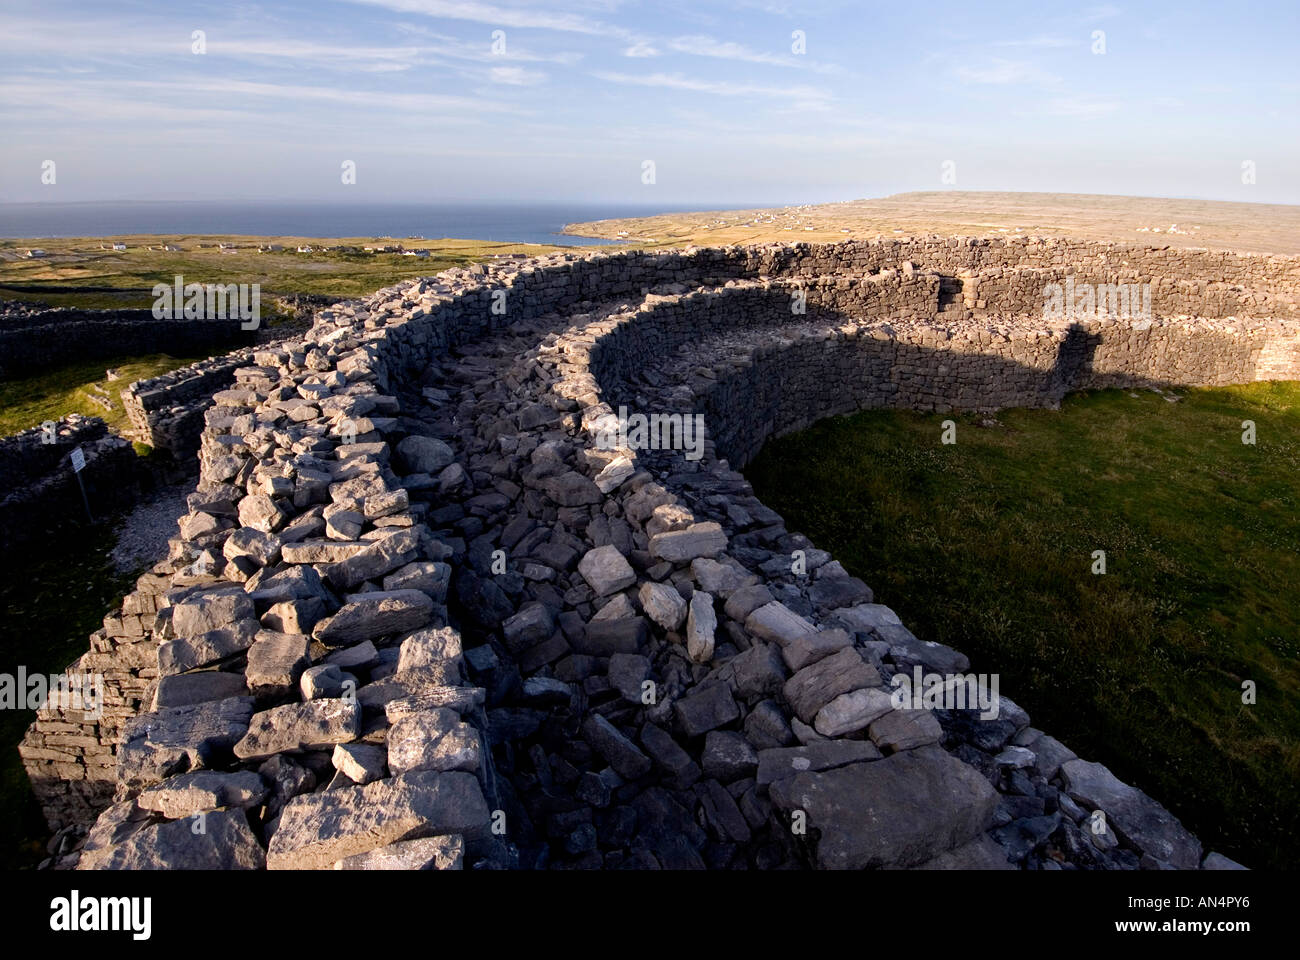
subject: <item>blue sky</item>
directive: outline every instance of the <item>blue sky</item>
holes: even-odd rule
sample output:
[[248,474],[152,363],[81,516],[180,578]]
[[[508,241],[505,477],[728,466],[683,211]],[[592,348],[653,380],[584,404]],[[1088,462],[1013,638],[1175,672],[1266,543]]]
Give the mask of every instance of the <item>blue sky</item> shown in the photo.
[[[347,202],[462,199],[705,205],[818,202],[930,189],[1038,190],[1300,203],[1300,3],[920,3],[651,0],[354,0],[301,3],[77,2],[6,0],[0,14],[0,201],[266,198]],[[56,184],[40,183],[45,160],[56,162]],[[341,184],[341,164],[356,163],[356,184]],[[1255,184],[1241,183],[1245,161],[1254,163]],[[193,52],[195,30],[204,31],[206,53]],[[644,161],[654,161],[654,184],[643,183]]]

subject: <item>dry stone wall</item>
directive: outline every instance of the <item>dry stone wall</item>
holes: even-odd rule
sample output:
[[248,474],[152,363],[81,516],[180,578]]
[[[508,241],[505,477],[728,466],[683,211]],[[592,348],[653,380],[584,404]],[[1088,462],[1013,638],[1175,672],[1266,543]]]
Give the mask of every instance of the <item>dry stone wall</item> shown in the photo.
[[[764,507],[737,471],[767,436],[866,405],[989,409],[1008,404],[1053,404],[1070,388],[1115,383],[1212,383],[1300,375],[1297,330],[1300,260],[1069,242],[928,239],[507,259],[411,282],[323,311],[308,334],[253,353],[205,409],[198,481],[168,558],[144,576],[74,669],[103,673],[107,691],[102,712],[43,709],[21,749],[55,836],[55,865],[88,868],[774,868],[782,866],[1073,869],[1224,866],[1160,804],[1041,731],[1005,696],[995,718],[965,707],[909,709],[891,699],[896,674],[968,675],[964,655],[914,636],[869,588]],[[1049,324],[1041,318],[1045,283],[1122,281],[1152,283],[1153,319]],[[619,407],[636,414],[704,414],[703,442],[692,452],[616,443]]]
[[102,419],[73,414],[54,422],[48,432],[43,425],[0,439],[0,524],[6,547],[15,548],[47,536],[62,525],[83,523],[85,505],[71,461],[72,451],[80,449],[86,461],[80,476],[89,502],[100,517],[132,501],[150,478],[128,441],[110,434]]
[[120,392],[129,425],[130,439],[148,444],[155,449],[168,451],[177,458],[192,458],[198,450],[200,436],[203,430],[203,416],[218,391],[234,383],[236,370],[252,362],[253,348],[243,348],[218,357],[209,358],[157,377],[133,382]]
[[199,320],[159,320],[147,309],[107,310],[85,310],[69,308],[56,308],[38,312],[25,311],[14,316],[0,316],[0,380],[19,378],[46,367],[78,360],[102,359],[162,352],[180,356],[193,355],[251,340],[250,335],[241,329],[239,321]]

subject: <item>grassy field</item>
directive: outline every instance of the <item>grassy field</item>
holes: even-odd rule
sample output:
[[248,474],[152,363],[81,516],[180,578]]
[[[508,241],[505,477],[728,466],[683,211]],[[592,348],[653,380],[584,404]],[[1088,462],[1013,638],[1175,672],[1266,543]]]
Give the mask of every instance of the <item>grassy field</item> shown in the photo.
[[[0,381],[0,436],[7,436],[49,420],[54,420],[71,413],[101,417],[113,432],[122,433],[128,425],[119,392],[133,381],[153,377],[197,361],[203,357],[173,357],[164,353],[144,357],[81,361],[19,380]],[[113,402],[114,409],[109,411],[90,400],[94,386],[101,388]],[[106,378],[107,369],[115,369],[121,376],[111,381]]]
[[882,236],[935,234],[986,237],[1028,235],[1300,255],[1300,206],[1122,196],[944,190],[907,193],[880,198],[762,209],[672,213],[649,217],[607,220],[567,225],[565,233],[616,239],[652,247],[790,242],[825,242]]
[[[746,472],[761,498],[867,582],[918,636],[951,645],[969,655],[975,670],[1001,673],[1001,689],[1080,755],[1103,763],[1171,808],[1208,845],[1255,867],[1294,867],[1300,860],[1294,817],[1300,802],[1300,415],[1300,382],[1182,391],[1179,403],[1152,392],[1108,391],[1071,396],[1059,411],[1006,410],[987,428],[976,418],[958,418],[956,445],[939,444],[943,416],[881,410],[824,421],[807,431],[770,442]],[[1256,421],[1257,445],[1242,443],[1242,420]],[[1258,703],[1243,705],[1242,683],[1256,683]],[[1095,550],[1105,550],[1105,575],[1092,573]]]
[[[366,238],[329,239],[292,237],[137,235],[116,237],[33,240],[0,240],[0,300],[35,301],[55,306],[89,309],[147,308],[153,305],[152,286],[180,275],[193,283],[260,283],[266,324],[273,325],[278,321],[271,297],[298,294],[358,297],[409,278],[433,275],[442,270],[512,253],[543,254],[561,247],[448,239],[419,241]],[[73,412],[102,417],[118,433],[126,422],[117,393],[132,381],[161,374],[203,358],[157,355],[73,363],[48,370],[19,381],[0,382],[0,437]],[[427,259],[387,254],[320,250],[324,246],[357,246],[398,243],[431,251]],[[117,409],[108,412],[87,398],[96,385],[107,390]],[[282,252],[257,253],[257,245],[275,243],[287,248]],[[123,372],[121,381],[107,382],[104,372],[112,366]],[[34,260],[23,257],[28,248],[42,248],[48,256]],[[126,251],[103,250],[114,239],[126,243]],[[237,244],[235,253],[221,252],[219,243]],[[294,253],[299,245],[312,245],[314,253]],[[179,251],[150,250],[165,245],[179,245]]]
[[[152,286],[181,275],[190,283],[260,283],[263,297],[291,294],[362,296],[406,278],[429,276],[449,267],[462,266],[498,255],[515,253],[544,254],[560,247],[450,239],[394,241],[371,238],[328,239],[292,237],[135,235],[106,238],[91,238],[0,240],[0,299],[41,301],[56,306],[77,306],[86,308],[147,307],[153,303]],[[431,251],[427,259],[388,254],[320,250],[324,246],[362,246],[398,243]],[[126,251],[102,250],[101,245],[116,240],[126,243]],[[257,253],[258,244],[281,244],[284,251]],[[46,258],[25,259],[28,248],[43,248]],[[182,248],[175,252],[147,249],[171,244]],[[238,245],[234,252],[221,252],[219,242]],[[312,245],[314,253],[295,253],[300,245]]]

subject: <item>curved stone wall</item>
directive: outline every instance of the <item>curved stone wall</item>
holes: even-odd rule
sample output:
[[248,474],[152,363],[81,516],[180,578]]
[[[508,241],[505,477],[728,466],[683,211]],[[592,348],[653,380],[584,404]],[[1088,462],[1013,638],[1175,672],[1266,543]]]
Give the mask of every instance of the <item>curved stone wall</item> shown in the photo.
[[[760,503],[736,471],[768,437],[859,406],[972,407],[1055,403],[1068,389],[1113,383],[1216,383],[1299,375],[1300,260],[1098,244],[929,239],[508,259],[398,286],[322,312],[307,336],[256,352],[206,411],[198,483],[168,558],[145,576],[74,668],[106,677],[103,711],[46,706],[22,747],[28,770],[57,838],[58,866],[102,867],[859,867],[1198,868],[1205,851],[1165,808],[1042,732],[1005,696],[995,718],[967,709],[903,709],[890,699],[896,673],[968,674],[966,657],[912,635],[871,591]],[[1043,286],[1069,279],[1075,283],[1151,283],[1153,319],[1044,324]],[[629,414],[704,414],[705,441],[693,451],[621,447],[609,441],[619,407]]]
[[1092,388],[1230,384],[1296,377],[1300,364],[1296,346],[1300,320],[1213,320],[1191,317],[1064,321],[986,316],[961,320],[906,319],[911,303],[882,296],[871,307],[891,320],[860,320],[864,312],[848,304],[840,314],[809,303],[809,316],[789,323],[790,288],[770,284],[763,288],[725,287],[660,298],[625,318],[595,343],[591,364],[607,395],[635,408],[634,390],[626,382],[653,367],[656,382],[638,384],[640,391],[652,390],[654,410],[702,413],[721,455],[738,467],[747,463],[769,437],[802,429],[822,418],[880,406],[942,412],[956,409],[989,413],[1007,407],[1053,407],[1070,391]]

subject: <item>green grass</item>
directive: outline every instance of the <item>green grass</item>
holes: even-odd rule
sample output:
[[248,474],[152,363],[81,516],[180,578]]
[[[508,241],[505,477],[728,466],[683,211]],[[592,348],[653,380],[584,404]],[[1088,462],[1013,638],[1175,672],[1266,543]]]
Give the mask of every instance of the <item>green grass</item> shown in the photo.
[[[444,269],[480,262],[500,254],[553,252],[561,247],[451,239],[394,241],[377,238],[332,239],[219,235],[139,235],[108,238],[75,238],[40,240],[0,240],[0,300],[38,301],[52,306],[91,309],[149,308],[153,305],[152,286],[180,275],[195,283],[260,283],[264,324],[274,327],[280,320],[271,297],[302,294],[360,297],[408,278],[430,276]],[[119,434],[127,425],[117,393],[133,380],[159,375],[203,358],[170,358],[162,354],[76,363],[51,369],[20,381],[0,382],[0,437],[73,412],[100,416]],[[319,250],[322,245],[362,246],[379,242],[429,249],[431,257],[422,260],[399,255]],[[85,396],[92,383],[105,387],[118,409],[108,413]],[[22,252],[36,246],[48,251],[46,259],[24,260]],[[257,244],[280,242],[287,250],[263,254],[256,251]],[[101,250],[101,246],[114,238],[127,242],[127,251]],[[108,384],[103,373],[109,367],[121,368],[124,379]],[[218,242],[235,242],[242,248],[233,254],[220,252]],[[297,254],[293,248],[306,243],[318,249],[310,254]],[[179,251],[148,250],[164,244],[180,245]]]
[[[1070,396],[1059,411],[1009,409],[987,428],[975,416],[957,416],[957,444],[940,445],[942,416],[878,410],[822,422],[804,432],[770,442],[746,472],[760,497],[872,587],[918,636],[953,646],[970,656],[974,670],[1000,673],[1002,691],[1029,710],[1035,724],[1163,802],[1211,847],[1259,868],[1300,864],[1300,837],[1293,828],[1300,787],[1300,383],[1265,383],[1238,387],[1181,391],[1177,404],[1154,392],[1103,391]],[[1242,444],[1242,420],[1256,421],[1257,444]],[[1242,704],[1244,680],[1256,682],[1258,703]],[[1092,574],[1094,550],[1105,550],[1106,574]]]
[[[197,361],[203,357],[173,357],[164,353],[140,357],[80,361],[18,380],[0,381],[0,436],[6,436],[72,413],[96,416],[106,421],[113,432],[121,434],[129,426],[119,393],[133,381],[153,377]],[[91,384],[101,386],[113,402],[114,409],[109,411],[89,400]],[[120,372],[120,378],[109,382],[105,372],[111,368]]]
[[[0,606],[6,613],[0,620],[0,671],[13,675],[22,664],[29,675],[59,673],[89,648],[87,636],[102,625],[102,617],[120,606],[122,596],[131,588],[131,579],[115,574],[107,556],[116,541],[108,524],[89,525],[74,520],[47,541],[24,548],[20,557],[0,558]],[[33,867],[44,858],[48,831],[16,749],[35,714],[26,710],[0,710],[0,822],[6,824],[0,846],[0,870]]]
[[[53,306],[75,306],[90,309],[150,307],[153,303],[152,288],[158,282],[172,283],[176,274],[199,283],[259,283],[263,299],[286,294],[317,294],[351,297],[363,296],[407,278],[430,276],[446,268],[479,262],[498,254],[523,253],[536,256],[562,247],[452,239],[414,240],[380,240],[376,238],[331,239],[221,235],[137,235],[111,238],[75,238],[40,240],[0,240],[0,299],[43,301]],[[430,250],[427,260],[393,254],[319,250],[322,245],[361,247],[378,242]],[[114,239],[126,241],[127,251],[101,250],[100,245]],[[47,250],[47,258],[28,260],[22,252],[34,246]],[[258,243],[282,243],[284,251],[257,253]],[[232,253],[221,252],[215,245],[221,242],[234,242],[241,248]],[[312,253],[298,253],[292,248],[307,243],[318,249]],[[180,245],[179,251],[148,250],[166,244]]]

